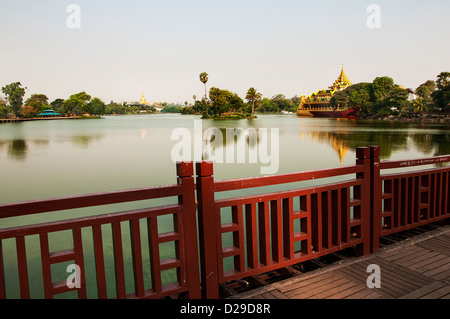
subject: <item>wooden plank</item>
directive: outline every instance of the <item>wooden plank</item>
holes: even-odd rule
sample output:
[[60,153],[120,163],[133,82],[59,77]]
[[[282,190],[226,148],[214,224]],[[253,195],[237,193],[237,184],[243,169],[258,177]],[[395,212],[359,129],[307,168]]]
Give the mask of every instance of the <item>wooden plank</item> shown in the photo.
[[329,273],[324,273],[310,278],[304,279],[304,276],[298,276],[283,282],[283,284],[277,287],[279,289],[281,293],[285,294],[290,291],[299,288],[330,277],[335,276],[335,274],[331,272],[327,272]]
[[418,299],[436,290],[445,286],[447,285],[444,282],[436,281],[429,284],[414,291],[404,295],[399,298],[400,299]]
[[450,293],[450,286],[446,285],[446,286],[440,288],[420,298],[421,299],[437,299],[442,297],[445,296]]
[[327,291],[333,287],[338,286],[347,282],[349,280],[343,277],[341,278],[331,278],[321,281],[309,286],[305,287],[301,289],[297,289],[294,291],[289,293],[290,299],[307,299],[311,297],[315,298],[315,296],[325,291]]
[[407,256],[399,260],[396,260],[395,263],[402,266],[407,267],[413,269],[409,266],[414,266],[425,260],[429,260],[430,258],[434,258],[435,256],[440,254],[438,254],[434,252],[430,251],[423,254],[421,254],[417,256],[415,255],[411,256]]
[[329,284],[324,286],[321,286],[320,292],[313,295],[305,299],[324,299],[335,294],[355,286],[357,284],[356,283],[343,276],[342,278],[335,280]]
[[326,299],[346,299],[346,298],[361,292],[364,290],[370,290],[368,287],[360,284],[354,283],[354,286],[348,288],[344,290],[326,297]]
[[415,253],[420,254],[418,255],[422,254],[427,251],[426,250],[422,248],[415,245],[412,245],[401,249],[403,250],[399,251],[401,252],[397,251],[394,254],[390,251],[384,252],[380,252],[379,256],[388,261],[393,262],[394,262],[404,257],[406,257],[410,255]]
[[436,255],[420,262],[410,265],[408,265],[408,269],[409,268],[422,273],[427,270],[435,267],[436,263],[438,265],[441,263],[446,263],[445,259],[448,258],[441,254],[436,254]]
[[378,299],[382,297],[384,298],[388,298],[390,297],[384,296],[374,291],[371,290],[373,289],[368,289],[366,286],[366,289],[361,290],[355,293],[345,297],[342,299]]
[[276,289],[275,289],[271,291],[272,295],[277,299],[289,299],[289,298],[278,290]]

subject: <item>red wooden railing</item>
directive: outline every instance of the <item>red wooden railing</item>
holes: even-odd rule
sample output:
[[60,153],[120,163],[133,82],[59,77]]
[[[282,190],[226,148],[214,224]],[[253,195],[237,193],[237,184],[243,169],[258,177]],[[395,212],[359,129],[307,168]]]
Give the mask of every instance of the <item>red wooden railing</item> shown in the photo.
[[431,168],[426,170],[388,174],[380,174],[385,170],[444,163],[450,162],[450,156],[443,156],[413,160],[379,162],[380,151],[379,147],[371,147],[371,153],[373,160],[371,164],[374,191],[373,195],[372,228],[372,251],[376,251],[379,246],[379,237],[398,232],[445,219],[450,217],[450,211],[448,199],[450,192],[450,167]]
[[[412,161],[400,161],[380,162],[378,147],[357,148],[355,164],[338,168],[262,177],[214,181],[212,162],[196,163],[197,180],[195,184],[193,163],[177,163],[178,180],[176,185],[0,205],[0,218],[12,217],[159,198],[178,198],[177,204],[72,219],[4,229],[0,229],[0,298],[7,298],[4,263],[7,258],[1,249],[4,240],[14,240],[21,298],[30,298],[29,268],[30,264],[25,239],[38,235],[43,287],[45,299],[72,290],[65,282],[52,282],[52,264],[72,261],[80,267],[81,287],[76,289],[80,298],[87,298],[87,287],[96,287],[98,298],[158,298],[179,293],[187,293],[188,298],[218,298],[221,283],[274,270],[355,246],[357,254],[368,254],[378,250],[381,236],[444,219],[450,217],[448,198],[450,191],[450,167],[443,167],[411,172],[380,175],[381,171],[396,168],[450,162],[450,155]],[[267,192],[254,195],[226,197],[227,192],[276,185],[290,184],[304,181],[321,180],[338,177],[341,181],[300,188],[295,186],[288,190]],[[109,294],[106,288],[107,272],[105,265],[103,224],[111,226],[114,261],[115,295]],[[95,280],[86,281],[84,244],[87,239],[81,232],[85,229],[91,229],[94,250]],[[72,231],[73,247],[67,250],[51,252],[49,248],[49,234],[67,230]],[[123,237],[125,231],[130,237],[132,254],[133,292],[126,288],[125,277]],[[158,216],[172,216],[173,230],[162,234],[158,229]],[[174,243],[175,257],[162,260],[159,246],[164,243]],[[168,269],[176,271],[176,283],[164,284],[160,274]],[[143,257],[150,259],[150,279],[145,277]],[[144,239],[148,245],[148,251],[143,251]],[[145,287],[146,280],[151,279],[151,287]],[[228,211],[231,215],[228,221],[224,217]],[[196,209],[195,191],[199,201]]]
[[[310,259],[312,259],[356,245],[360,253],[369,253],[370,245],[370,184],[370,148],[359,148],[357,152],[357,161],[355,165],[338,168],[315,171],[245,179],[214,181],[212,162],[197,163],[197,194],[208,194],[199,198],[200,239],[202,256],[202,268],[206,270],[202,273],[203,293],[206,298],[217,298],[219,294],[218,288],[221,283],[281,268]],[[227,191],[348,175],[354,175],[351,180],[321,186],[255,195],[215,200],[213,194]],[[231,208],[232,222],[223,224],[221,220],[221,212],[225,208]],[[232,233],[232,246],[223,247],[222,236],[228,233]],[[233,257],[233,269],[224,271],[224,258]],[[300,209],[294,211],[294,200],[299,202]],[[298,231],[293,230],[296,222],[300,225]],[[295,243],[300,243],[300,250],[295,250]]]
[[[29,226],[24,226],[0,230],[0,298],[6,297],[2,247],[2,242],[6,239],[15,239],[16,246],[20,293],[20,298],[30,298],[27,256],[25,237],[39,235],[42,268],[43,284],[45,298],[51,298],[55,295],[70,291],[66,281],[52,282],[51,264],[73,261],[80,267],[81,288],[77,288],[79,298],[86,298],[85,265],[83,255],[83,241],[81,230],[89,227],[92,231],[95,255],[96,283],[99,298],[107,298],[106,279],[102,230],[102,225],[110,225],[112,230],[116,293],[116,298],[158,298],[187,291],[190,298],[200,298],[200,288],[198,268],[197,230],[195,200],[195,189],[192,163],[179,163],[177,167],[178,179],[177,185],[105,193],[3,205],[0,206],[0,218],[10,217],[111,204],[159,198],[178,196],[178,204],[95,216],[78,218]],[[121,222],[128,222],[132,249],[134,284],[134,293],[126,293]],[[146,221],[151,271],[151,289],[145,289],[142,256],[141,220]],[[66,230],[72,230],[73,248],[68,250],[53,252],[49,251],[49,234]],[[159,243],[174,242],[176,249],[176,258],[160,260]],[[158,216],[173,215],[174,232],[158,233]],[[177,269],[177,283],[163,286],[161,280],[161,272],[170,269]]]

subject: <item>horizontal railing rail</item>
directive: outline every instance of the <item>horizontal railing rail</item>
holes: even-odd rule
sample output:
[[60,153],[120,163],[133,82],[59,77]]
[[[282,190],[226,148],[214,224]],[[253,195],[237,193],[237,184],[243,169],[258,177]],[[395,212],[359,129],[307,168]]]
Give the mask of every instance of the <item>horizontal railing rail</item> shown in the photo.
[[136,189],[121,191],[115,191],[93,194],[89,194],[50,199],[29,201],[9,204],[4,204],[0,205],[0,218],[20,216],[49,212],[105,205],[135,201],[177,196],[182,195],[182,187],[179,185],[168,185],[149,188]]
[[269,186],[280,184],[284,184],[319,179],[332,177],[353,174],[359,173],[363,171],[363,165],[351,165],[342,167],[295,173],[283,174],[250,178],[233,179],[217,181],[214,183],[214,187],[215,192],[220,192],[243,189],[250,188]]

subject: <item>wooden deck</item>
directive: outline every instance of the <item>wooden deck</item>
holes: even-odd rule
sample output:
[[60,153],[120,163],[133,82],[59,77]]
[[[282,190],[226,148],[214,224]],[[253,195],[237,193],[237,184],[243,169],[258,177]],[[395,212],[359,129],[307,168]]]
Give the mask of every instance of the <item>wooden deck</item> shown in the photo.
[[[450,299],[450,224],[430,232],[392,245],[386,246],[376,253],[365,257],[357,257],[304,274],[300,275],[230,297],[230,299],[442,299]],[[366,272],[369,264],[377,264],[381,270],[381,288],[368,288],[366,282],[371,273]]]

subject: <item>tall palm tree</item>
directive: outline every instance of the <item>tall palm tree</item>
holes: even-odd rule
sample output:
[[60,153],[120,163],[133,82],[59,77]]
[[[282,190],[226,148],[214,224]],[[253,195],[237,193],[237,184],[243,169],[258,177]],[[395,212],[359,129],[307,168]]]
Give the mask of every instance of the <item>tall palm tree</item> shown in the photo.
[[200,77],[200,81],[204,84],[205,88],[205,96],[206,110],[206,114],[208,117],[208,111],[207,94],[206,84],[208,81],[208,74],[206,72],[202,72],[199,77]]
[[247,100],[252,102],[252,106],[251,117],[253,117],[255,102],[261,100],[262,96],[262,94],[258,92],[257,91],[255,88],[251,87],[248,91],[246,97]]

